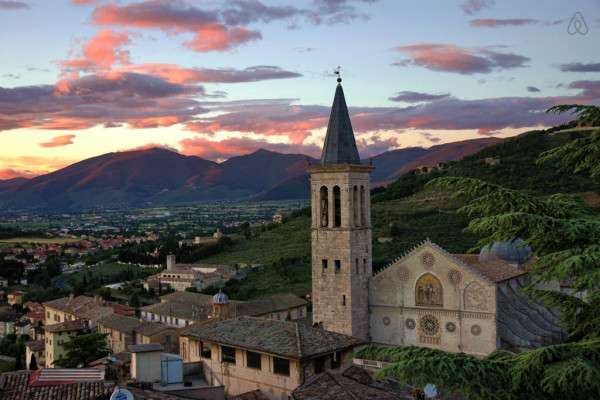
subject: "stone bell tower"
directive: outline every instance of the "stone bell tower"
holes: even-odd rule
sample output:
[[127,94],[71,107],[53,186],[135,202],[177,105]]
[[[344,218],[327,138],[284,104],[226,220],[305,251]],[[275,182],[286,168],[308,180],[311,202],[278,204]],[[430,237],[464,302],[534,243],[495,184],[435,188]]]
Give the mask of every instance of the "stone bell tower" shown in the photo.
[[370,174],[374,167],[361,164],[341,84],[341,78],[337,78],[338,83],[332,107],[320,164],[309,166],[307,171],[311,174],[312,236],[312,279],[313,323],[321,323],[324,329],[368,340],[369,336],[369,298],[368,289],[372,271],[370,200]]

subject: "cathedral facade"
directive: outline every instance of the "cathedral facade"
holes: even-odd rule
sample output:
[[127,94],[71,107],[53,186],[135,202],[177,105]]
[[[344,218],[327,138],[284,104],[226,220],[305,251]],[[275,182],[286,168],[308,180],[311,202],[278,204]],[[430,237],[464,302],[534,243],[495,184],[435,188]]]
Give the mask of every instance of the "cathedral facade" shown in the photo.
[[[497,252],[484,252],[480,255],[452,255],[428,239],[373,276],[372,261],[370,202],[370,173],[375,167],[361,164],[341,84],[339,77],[320,163],[307,168],[311,175],[312,233],[313,322],[328,330],[353,336],[378,344],[395,345],[415,345],[485,356],[497,348],[527,349],[558,342],[563,338],[564,334],[556,323],[557,316],[520,292],[529,282],[521,260],[513,260]],[[514,245],[507,247],[506,254],[522,251]]]

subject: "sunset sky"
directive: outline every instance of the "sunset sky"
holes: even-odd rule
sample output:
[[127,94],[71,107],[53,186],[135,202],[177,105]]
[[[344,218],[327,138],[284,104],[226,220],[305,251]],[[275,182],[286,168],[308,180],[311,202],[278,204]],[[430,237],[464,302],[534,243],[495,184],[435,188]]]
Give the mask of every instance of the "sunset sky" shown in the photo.
[[153,0],[149,1],[57,0],[0,0],[0,179],[45,174],[78,161],[104,153],[159,146],[217,161],[263,148],[286,153],[302,153],[319,157],[336,83],[332,71],[340,65],[344,90],[362,158],[399,148],[432,145],[487,136],[509,137],[534,128],[568,121],[568,117],[547,115],[543,111],[552,105],[568,103],[600,104],[600,2],[596,0],[470,0],[460,1],[438,0]]

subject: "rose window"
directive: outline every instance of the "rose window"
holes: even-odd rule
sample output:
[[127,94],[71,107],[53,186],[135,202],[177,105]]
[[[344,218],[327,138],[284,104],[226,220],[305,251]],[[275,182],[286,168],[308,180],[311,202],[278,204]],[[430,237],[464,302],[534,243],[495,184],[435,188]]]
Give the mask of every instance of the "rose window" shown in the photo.
[[429,252],[426,252],[422,254],[420,258],[422,266],[426,269],[430,269],[434,266],[435,260],[435,258],[433,254]]
[[414,320],[415,319],[409,318],[405,320],[405,325],[408,330],[413,330],[415,328],[416,324]]
[[434,316],[430,315],[425,315],[427,316],[422,317],[420,323],[420,328],[423,333],[427,335],[432,336],[438,333],[440,329],[440,326],[438,321]]

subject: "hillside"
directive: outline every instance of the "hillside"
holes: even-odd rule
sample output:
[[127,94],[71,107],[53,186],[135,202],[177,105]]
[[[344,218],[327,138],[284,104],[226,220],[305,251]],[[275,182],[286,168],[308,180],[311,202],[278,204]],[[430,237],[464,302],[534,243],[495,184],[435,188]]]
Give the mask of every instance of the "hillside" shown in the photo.
[[[552,134],[548,132],[534,131],[486,148],[458,162],[452,163],[443,170],[433,169],[430,173],[418,174],[412,171],[404,175],[386,189],[375,189],[372,206],[373,244],[373,271],[378,270],[428,237],[451,253],[465,253],[475,245],[479,238],[474,235],[463,232],[470,218],[455,211],[466,203],[467,199],[446,191],[423,188],[424,183],[435,177],[450,174],[473,177],[542,195],[559,192],[586,192],[582,196],[589,204],[598,203],[600,189],[583,176],[573,179],[572,175],[557,173],[554,165],[535,166],[535,160],[540,152],[560,145],[571,140],[581,133],[573,132]],[[286,222],[263,232],[255,230],[251,239],[236,238],[230,251],[199,261],[219,263],[265,263],[265,270],[252,273],[240,282],[236,281],[223,288],[235,298],[243,299],[290,290],[302,295],[310,290],[310,219],[307,210],[287,218]],[[500,158],[500,164],[490,166],[484,162],[487,157]],[[391,242],[380,243],[378,238],[392,238]],[[398,190],[403,186],[407,186],[408,190]]]

